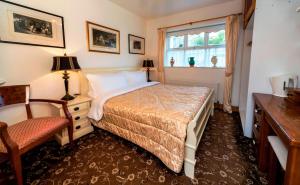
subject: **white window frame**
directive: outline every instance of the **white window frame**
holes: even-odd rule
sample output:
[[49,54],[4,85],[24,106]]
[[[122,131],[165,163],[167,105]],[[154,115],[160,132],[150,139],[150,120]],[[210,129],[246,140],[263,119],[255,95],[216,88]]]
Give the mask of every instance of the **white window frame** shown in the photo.
[[[209,38],[209,33],[214,31],[206,32],[204,32],[204,44],[203,46],[199,46],[189,47],[188,44],[188,31],[187,29],[187,34],[181,35],[184,36],[184,47],[180,48],[170,48],[170,35],[169,37],[167,32],[166,43],[166,45],[165,60],[169,60],[167,58],[167,52],[172,51],[184,51],[184,56],[186,52],[187,51],[197,50],[204,49],[221,48],[225,48],[226,50],[226,43],[221,45],[210,45],[208,44]],[[224,29],[225,31],[225,24],[220,24],[218,25],[202,27],[196,28],[199,30],[204,30],[204,28],[211,27],[216,27],[215,32],[216,31],[220,31],[220,27]],[[164,62],[164,67],[170,67],[169,65],[165,65],[169,62],[167,61]],[[210,68],[212,67],[200,66],[200,68]],[[220,68],[225,68],[225,66],[223,67],[217,67]],[[203,52],[205,53],[206,56],[207,54],[207,52]],[[181,67],[187,67],[185,66],[178,66]],[[205,55],[204,58],[207,58]],[[171,32],[169,32],[169,33],[173,33]],[[182,57],[185,58],[185,57],[186,56]]]

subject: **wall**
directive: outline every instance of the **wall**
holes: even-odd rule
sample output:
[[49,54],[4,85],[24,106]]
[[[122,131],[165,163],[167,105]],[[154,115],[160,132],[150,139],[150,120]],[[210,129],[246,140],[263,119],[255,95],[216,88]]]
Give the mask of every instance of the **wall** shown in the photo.
[[[91,0],[87,1],[75,0],[53,0],[49,1],[31,0],[14,0],[13,2],[21,4],[48,12],[63,16],[65,23],[65,27],[66,49],[56,49],[44,47],[28,46],[12,44],[6,44],[0,43],[0,79],[3,78],[10,84],[31,84],[33,97],[50,98],[60,98],[64,93],[63,81],[60,74],[54,73],[50,73],[52,62],[52,57],[56,55],[62,55],[66,51],[68,55],[73,55],[78,57],[79,63],[82,68],[111,67],[128,67],[140,65],[143,56],[128,54],[128,43],[127,39],[129,33],[142,36],[145,36],[146,31],[145,29],[146,23],[144,19],[114,4],[108,0]],[[120,30],[121,34],[121,55],[90,52],[87,51],[86,30],[86,20]],[[1,111],[0,116],[0,120],[11,123],[21,120],[25,118],[23,106],[15,111],[10,110]],[[74,73],[71,77],[71,92],[78,92],[78,85],[76,79],[77,75]],[[38,115],[49,113],[36,107],[34,112]]]
[[253,101],[252,94],[253,92],[272,93],[269,78],[272,76],[289,73],[294,73],[300,75],[300,64],[299,60],[300,56],[300,13],[296,13],[296,8],[300,6],[300,0],[259,0],[257,4],[254,23],[252,51],[250,69],[248,98],[247,101],[247,108],[245,134],[250,137],[251,133],[253,114]]
[[254,15],[253,15],[250,20],[244,33],[243,53],[241,68],[240,83],[240,87],[239,106],[240,117],[241,119],[243,131],[245,129],[246,119],[246,110],[248,94],[249,79],[250,65],[251,55],[251,51],[252,47],[248,44],[252,41],[253,31]]
[[[157,29],[161,27],[170,26],[193,21],[203,20],[211,18],[219,17],[242,12],[242,1],[238,0],[234,0],[226,3],[220,4],[215,5],[194,10],[154,19],[147,21],[146,48],[146,52],[148,57],[157,60]],[[222,102],[223,99],[224,69],[215,69],[209,70],[205,68],[194,68],[196,69],[182,68],[174,69],[166,68],[166,81],[177,81],[179,80],[195,84],[195,82],[204,83],[210,83],[214,78],[214,82],[220,82],[220,87],[219,100]],[[242,47],[239,47],[238,52],[238,59],[235,67],[233,91],[233,97],[232,101],[233,105],[237,106],[239,98],[239,85],[240,67],[241,59]],[[243,32],[241,32],[240,37],[240,41],[239,45],[242,46],[243,36]]]

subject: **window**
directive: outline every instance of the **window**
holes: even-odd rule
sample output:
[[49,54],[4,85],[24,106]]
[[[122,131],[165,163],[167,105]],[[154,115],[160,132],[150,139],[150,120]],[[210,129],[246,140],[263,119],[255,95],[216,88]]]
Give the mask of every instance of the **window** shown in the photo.
[[206,27],[199,28],[179,31],[173,32],[168,32],[166,40],[166,49],[165,66],[168,67],[170,66],[170,61],[173,56],[175,62],[174,67],[189,67],[188,61],[190,57],[194,57],[196,67],[213,67],[213,64],[211,62],[211,58],[216,55],[218,60],[216,67],[225,67],[225,59],[226,55],[225,42],[225,25],[222,25]]

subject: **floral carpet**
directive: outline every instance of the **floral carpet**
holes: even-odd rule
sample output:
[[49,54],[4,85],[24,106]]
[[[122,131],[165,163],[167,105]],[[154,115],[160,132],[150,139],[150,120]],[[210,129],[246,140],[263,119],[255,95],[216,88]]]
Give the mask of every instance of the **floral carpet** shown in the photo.
[[[180,185],[198,184],[221,185],[232,185],[239,184],[243,185],[262,184],[267,184],[266,176],[258,171],[257,169],[253,146],[250,139],[243,137],[238,114],[229,115],[219,111],[215,111],[215,115],[210,119],[198,148],[197,155],[197,160],[194,181],[185,176],[183,171],[178,174],[171,171],[155,156],[132,143],[101,129],[95,129],[94,132],[75,141],[75,146],[72,148],[68,145],[61,147],[54,141],[50,141],[39,147],[27,153],[22,159],[23,165],[24,182],[27,184],[38,185],[36,184],[49,185],[85,185],[89,184],[110,185],[136,185],[145,184],[152,185],[157,184]],[[9,163],[1,164],[0,172],[5,184],[15,184],[15,180],[10,168]]]

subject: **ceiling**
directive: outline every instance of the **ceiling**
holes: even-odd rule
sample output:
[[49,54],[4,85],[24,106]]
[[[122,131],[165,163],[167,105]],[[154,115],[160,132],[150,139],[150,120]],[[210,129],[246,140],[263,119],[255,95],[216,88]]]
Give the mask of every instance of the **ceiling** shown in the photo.
[[148,19],[153,18],[169,15],[185,11],[199,8],[225,2],[231,1],[233,0],[109,0],[128,10],[136,14]]

